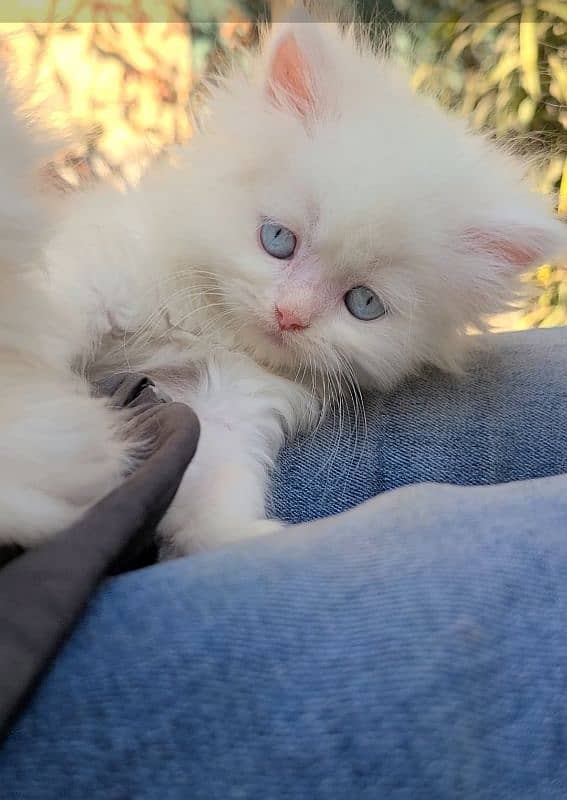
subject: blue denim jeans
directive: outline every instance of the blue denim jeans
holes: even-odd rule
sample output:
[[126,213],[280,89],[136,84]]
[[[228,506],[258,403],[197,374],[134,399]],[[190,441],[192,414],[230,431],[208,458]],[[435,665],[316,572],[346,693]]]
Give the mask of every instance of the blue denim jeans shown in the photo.
[[272,496],[274,512],[294,522],[326,516],[381,495],[344,514],[297,527],[279,535],[164,564],[107,581],[0,752],[0,797],[4,800],[193,800],[266,799],[510,800],[567,798],[567,475],[567,329],[563,330],[480,338],[469,376],[456,380],[431,373],[409,382],[390,397],[367,398],[365,434],[344,420],[340,440],[334,422],[284,452]]

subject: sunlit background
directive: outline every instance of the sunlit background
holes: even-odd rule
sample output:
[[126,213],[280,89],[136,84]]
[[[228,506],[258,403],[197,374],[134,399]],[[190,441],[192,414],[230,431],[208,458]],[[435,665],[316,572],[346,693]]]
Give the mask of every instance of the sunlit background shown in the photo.
[[[26,99],[50,125],[66,133],[68,143],[46,170],[47,179],[61,190],[88,180],[135,181],[148,161],[162,154],[171,144],[189,140],[192,129],[190,108],[201,102],[200,81],[233,54],[257,42],[257,21],[276,18],[284,14],[290,0],[156,0],[147,3],[142,0],[15,0],[0,12],[0,58],[6,62],[11,79],[20,86]],[[371,23],[378,37],[390,23],[403,22],[392,38],[393,56],[410,64],[415,90],[433,92],[452,113],[467,114],[475,127],[518,142],[528,163],[536,164],[534,176],[540,190],[553,193],[561,214],[567,215],[567,3],[562,0],[394,0],[343,0],[342,5],[356,7],[359,17]],[[527,279],[529,301],[520,310],[497,320],[498,327],[519,328],[567,324],[567,269],[560,265],[543,265]]]

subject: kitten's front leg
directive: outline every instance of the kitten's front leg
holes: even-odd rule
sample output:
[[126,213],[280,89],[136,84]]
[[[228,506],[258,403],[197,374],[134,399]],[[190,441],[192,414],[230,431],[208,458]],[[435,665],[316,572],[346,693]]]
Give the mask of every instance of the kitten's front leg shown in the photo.
[[257,451],[252,436],[243,435],[243,431],[231,428],[230,424],[208,418],[200,413],[201,438],[191,471],[185,475],[175,500],[160,528],[164,545],[164,555],[178,556],[201,550],[211,549],[239,540],[277,531],[284,523],[266,518],[265,497],[268,478],[268,466],[272,453]]
[[266,497],[271,467],[284,440],[284,431],[294,431],[315,409],[313,397],[298,384],[269,373],[246,357],[229,352],[213,356],[204,369],[198,384],[188,385],[185,391],[166,381],[161,381],[161,386],[177,400],[188,403],[198,415],[201,425],[201,436],[196,456],[161,527],[165,549],[173,556],[216,547],[226,543],[279,530],[284,523],[266,519]]

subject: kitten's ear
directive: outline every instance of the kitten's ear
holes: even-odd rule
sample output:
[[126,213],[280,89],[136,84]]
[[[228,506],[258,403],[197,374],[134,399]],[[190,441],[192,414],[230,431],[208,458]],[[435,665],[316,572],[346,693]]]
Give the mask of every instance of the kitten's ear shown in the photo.
[[[313,21],[303,12],[295,11],[293,18],[294,22],[274,23],[267,53],[267,74],[265,80],[265,91],[270,103],[278,108],[289,110],[304,119],[317,117],[324,113],[326,106],[322,85],[327,67],[325,55],[325,44],[319,24]],[[300,21],[299,13],[303,14]]]
[[482,257],[495,269],[503,272],[522,271],[541,264],[557,256],[567,253],[567,226],[558,220],[550,219],[537,223],[509,221],[483,223],[465,228],[460,237],[460,244],[466,252]]

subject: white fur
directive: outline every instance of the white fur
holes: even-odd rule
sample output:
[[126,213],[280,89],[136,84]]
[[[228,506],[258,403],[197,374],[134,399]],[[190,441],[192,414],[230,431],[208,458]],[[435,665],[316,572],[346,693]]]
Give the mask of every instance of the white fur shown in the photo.
[[[547,201],[527,190],[519,165],[406,88],[408,80],[356,37],[354,28],[343,34],[332,24],[292,23],[277,27],[246,73],[233,73],[213,92],[202,131],[178,155],[178,165],[157,168],[136,188],[123,195],[102,187],[76,198],[46,250],[51,296],[72,308],[74,360],[93,377],[122,369],[145,370],[176,398],[191,403],[201,418],[203,439],[163,527],[165,539],[177,554],[274,528],[265,519],[266,476],[286,434],[312,424],[332,396],[353,397],[361,385],[385,390],[425,363],[454,371],[464,364],[467,327],[478,325],[511,300],[516,272],[563,249],[566,230],[552,217]],[[258,244],[257,231],[263,217],[285,224],[299,236],[298,256],[286,263],[268,256]],[[361,322],[348,314],[342,295],[361,283],[377,291],[390,313],[374,322]],[[310,316],[309,328],[279,335],[275,319],[276,302]],[[91,458],[55,451],[51,459],[76,474],[88,469]],[[94,420],[83,428],[85,446],[100,433]],[[115,481],[115,464],[107,472]]]
[[100,400],[90,398],[87,383],[71,372],[68,365],[69,343],[73,340],[72,319],[42,287],[41,252],[47,232],[48,221],[33,178],[37,168],[38,151],[24,122],[18,120],[6,94],[0,92],[0,513],[1,526],[0,540],[31,544],[69,523],[118,482],[128,462],[124,444],[117,436],[117,420]]

